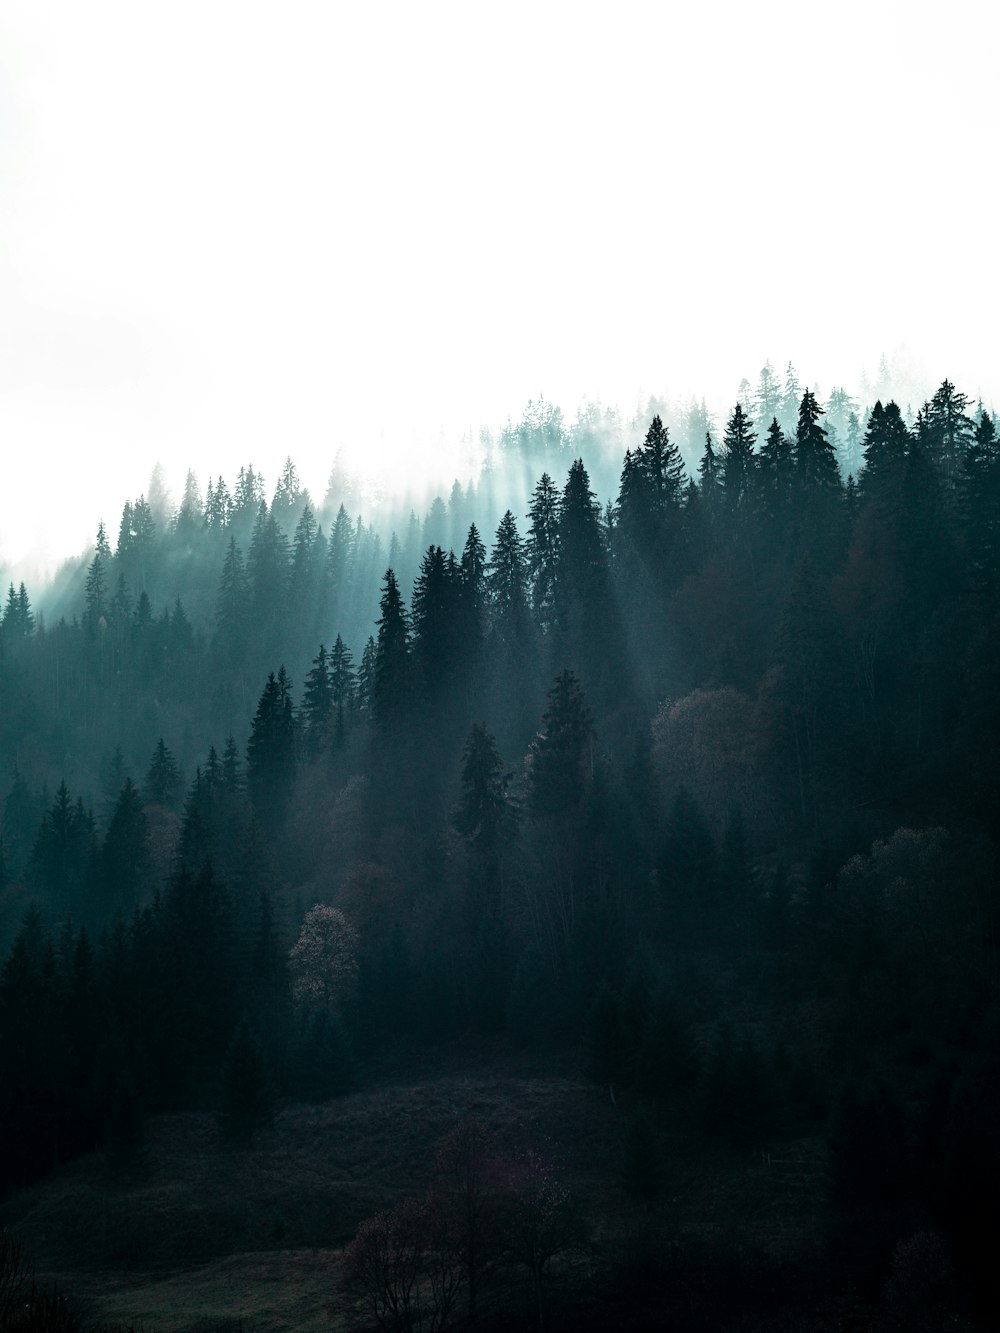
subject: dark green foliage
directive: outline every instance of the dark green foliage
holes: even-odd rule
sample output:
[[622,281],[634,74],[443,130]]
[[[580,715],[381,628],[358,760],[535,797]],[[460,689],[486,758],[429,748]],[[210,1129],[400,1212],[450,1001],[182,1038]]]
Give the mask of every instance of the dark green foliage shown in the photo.
[[220,1129],[228,1139],[239,1142],[249,1140],[259,1131],[270,1128],[273,1121],[273,1091],[262,1049],[245,1016],[235,1032],[227,1050],[221,1072],[221,1088],[219,1112]]
[[292,795],[295,772],[295,722],[289,682],[283,666],[276,675],[270,673],[257,707],[247,748],[247,786],[253,813],[262,828],[273,836],[282,828]]
[[592,721],[580,686],[572,670],[562,670],[549,694],[540,732],[532,742],[527,760],[531,811],[536,817],[568,814],[579,805],[589,773],[593,741]]
[[741,406],[738,402],[723,435],[723,484],[726,508],[731,521],[744,514],[750,507],[754,487],[756,459],[754,453],[755,433]]
[[402,711],[408,701],[411,684],[410,641],[409,621],[394,573],[390,568],[386,572],[383,586],[373,667],[373,678],[370,684],[370,704],[372,713],[377,723],[385,729],[400,721]]
[[179,801],[182,788],[182,782],[180,772],[174,756],[161,737],[158,741],[147,771],[144,787],[144,794],[147,801],[170,808],[175,807]]
[[152,869],[152,861],[147,820],[140,797],[130,779],[126,779],[115,807],[99,857],[100,894],[107,915],[116,912],[130,914],[143,898]]
[[460,798],[454,814],[454,823],[458,832],[477,848],[485,859],[496,857],[503,840],[512,832],[514,825],[514,810],[507,793],[508,779],[493,736],[482,724],[474,724],[470,731],[462,761]]
[[305,1014],[295,1053],[294,1085],[297,1096],[306,1102],[319,1103],[350,1092],[354,1081],[354,1064],[350,1040],[342,1020],[336,1008],[321,1006]]

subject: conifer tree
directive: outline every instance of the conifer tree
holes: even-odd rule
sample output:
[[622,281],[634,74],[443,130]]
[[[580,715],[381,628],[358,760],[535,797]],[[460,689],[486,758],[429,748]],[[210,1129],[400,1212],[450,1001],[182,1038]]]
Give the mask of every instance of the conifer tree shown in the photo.
[[526,620],[528,574],[523,547],[514,516],[508,508],[498,526],[491,557],[486,573],[486,579],[493,630],[505,641],[515,641],[521,637]]
[[295,733],[293,703],[287,673],[282,665],[277,675],[270,673],[257,707],[247,748],[247,785],[254,816],[261,828],[273,836],[282,829],[293,792],[295,773]]
[[461,589],[456,567],[449,565],[441,546],[428,548],[414,585],[412,603],[412,648],[423,691],[428,698],[445,694],[454,683],[458,665]]
[[875,498],[890,505],[898,502],[903,485],[910,444],[910,436],[897,404],[891,400],[884,408],[881,401],[877,401],[872,409],[864,438],[864,469],[859,480],[865,498]]
[[236,541],[235,535],[231,535],[222,571],[217,601],[216,624],[218,637],[228,650],[233,660],[237,660],[242,654],[250,617],[250,601],[249,586],[240,549]]
[[548,473],[543,473],[534,491],[529,507],[530,526],[526,544],[527,569],[533,609],[537,620],[543,629],[548,627],[554,615],[555,591],[560,540],[559,527],[560,504],[558,492]]
[[126,777],[117,801],[100,854],[99,865],[101,895],[108,908],[130,915],[139,902],[152,866],[148,823],[139,793],[130,779]]
[[170,808],[175,808],[181,793],[181,776],[176,760],[161,736],[158,741],[152,756],[144,784],[144,793],[147,801]]
[[769,360],[767,360],[759,373],[757,389],[754,398],[754,420],[758,433],[762,433],[767,429],[768,423],[782,411],[783,401],[783,392],[777,376]]
[[979,596],[989,597],[1000,588],[1000,436],[992,419],[983,411],[964,457],[960,488],[961,512],[964,519],[972,584]]
[[373,636],[369,636],[365,644],[358,674],[357,691],[357,701],[359,710],[363,713],[372,714],[372,704],[375,692],[375,673],[377,654],[377,647]]
[[818,422],[823,412],[811,390],[806,390],[800,404],[793,457],[796,481],[802,495],[806,497],[822,494],[828,495],[839,492],[840,480],[836,457],[825,430]]
[[408,700],[410,685],[410,632],[405,608],[394,573],[391,569],[386,571],[380,604],[380,612],[371,686],[371,710],[374,718],[380,726],[387,727],[398,723]]
[[753,488],[755,468],[754,445],[756,436],[741,406],[738,402],[727,424],[723,439],[725,451],[723,458],[723,483],[726,507],[730,515],[734,518],[745,516],[750,506]]
[[513,807],[507,793],[509,777],[505,774],[495,738],[483,724],[474,724],[469,734],[462,759],[460,798],[453,817],[454,827],[490,861],[499,850],[502,841],[510,832],[513,825]]
[[322,643],[312,666],[306,677],[303,693],[302,714],[307,746],[313,757],[322,750],[329,739],[334,706],[326,648]]
[[923,410],[923,443],[929,462],[934,466],[949,490],[958,484],[965,451],[974,434],[974,425],[968,414],[969,399],[946,378]]
[[532,742],[527,759],[530,807],[535,817],[567,814],[580,804],[586,784],[592,748],[593,726],[580,686],[572,670],[565,669],[559,673],[550,692],[540,731]]
[[335,707],[342,712],[354,708],[357,685],[357,678],[353,665],[353,656],[338,633],[329,660],[330,681],[332,701]]

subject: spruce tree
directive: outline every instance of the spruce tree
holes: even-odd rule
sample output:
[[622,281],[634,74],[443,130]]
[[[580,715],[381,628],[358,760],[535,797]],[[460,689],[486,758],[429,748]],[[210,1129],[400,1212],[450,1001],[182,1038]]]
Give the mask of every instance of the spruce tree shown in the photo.
[[157,743],[145,778],[144,793],[147,801],[173,809],[179,800],[181,794],[182,782],[179,768],[173,755],[161,737]]
[[755,466],[754,447],[756,436],[741,405],[737,403],[725,429],[723,441],[725,451],[723,457],[723,484],[726,508],[733,519],[745,517],[750,507],[754,481]]
[[593,730],[591,717],[576,677],[571,670],[565,669],[559,673],[550,692],[540,731],[532,742],[528,757],[528,779],[530,808],[535,817],[564,815],[577,808],[582,798],[587,781],[592,750]]
[[533,609],[537,620],[543,629],[548,627],[554,616],[555,593],[560,537],[560,505],[558,492],[549,474],[544,472],[535,488],[529,507],[530,526],[526,544],[527,569]]
[[247,748],[247,786],[254,815],[260,827],[273,836],[279,832],[284,823],[293,792],[295,775],[295,727],[290,685],[283,665],[277,675],[270,673],[257,707]]

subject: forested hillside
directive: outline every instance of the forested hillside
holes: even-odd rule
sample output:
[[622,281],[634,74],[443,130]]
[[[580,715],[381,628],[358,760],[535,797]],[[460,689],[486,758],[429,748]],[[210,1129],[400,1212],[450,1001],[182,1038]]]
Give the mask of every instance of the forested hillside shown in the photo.
[[[177,510],[157,491],[126,505],[117,534],[102,525],[86,562],[62,575],[57,614],[36,615],[31,589],[11,586],[0,622],[2,837],[0,848],[0,1188],[13,1192],[99,1144],[126,1153],[156,1112],[210,1109],[229,1142],[265,1132],[277,1105],[324,1102],[363,1084],[373,1061],[460,1038],[574,1055],[623,1111],[622,1180],[649,1217],[663,1206],[663,1126],[687,1116],[705,1152],[759,1153],[796,1137],[822,1143],[824,1252],[809,1328],[836,1328],[832,1293],[858,1289],[874,1302],[907,1253],[932,1253],[943,1318],[991,1321],[1000,1315],[993,1272],[1000,1200],[997,897],[1000,725],[1000,441],[996,419],[946,380],[911,420],[893,400],[860,407],[838,390],[826,402],[767,371],[716,432],[701,406],[671,426],[657,410],[630,427],[598,409],[569,426],[545,403],[489,444],[482,473],[419,515],[385,506],[363,520],[353,481],[339,468],[315,505],[288,464],[270,500],[252,467],[201,492],[192,474]],[[351,1251],[360,1285],[374,1221]],[[655,1327],[658,1299],[636,1279],[635,1295]],[[760,1297],[770,1310],[799,1298],[789,1290]]]

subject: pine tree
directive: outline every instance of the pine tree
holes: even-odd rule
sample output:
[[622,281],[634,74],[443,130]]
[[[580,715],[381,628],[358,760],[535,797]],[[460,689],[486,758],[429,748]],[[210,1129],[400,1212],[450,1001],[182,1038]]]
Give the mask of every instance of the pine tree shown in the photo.
[[779,535],[786,531],[793,497],[794,473],[794,461],[792,444],[783,431],[777,417],[773,417],[758,458],[756,479],[762,516],[766,525],[775,527]]
[[800,491],[804,496],[820,494],[833,494],[839,492],[840,480],[836,457],[825,430],[818,422],[823,413],[811,390],[806,390],[800,404],[793,457],[796,480]]
[[477,527],[474,523],[469,527],[461,558],[461,575],[465,601],[474,624],[481,630],[485,601],[486,575],[486,551]]
[[497,529],[491,559],[486,572],[486,582],[493,630],[503,642],[516,642],[522,639],[527,622],[527,596],[528,574],[523,547],[513,514],[507,509]]
[[338,633],[329,659],[330,681],[332,700],[336,709],[349,711],[354,707],[357,688],[357,678],[353,665],[353,656]]
[[985,601],[1000,588],[1000,436],[992,419],[983,411],[964,456],[960,487],[961,512],[964,520],[971,580],[974,589]]
[[173,809],[179,801],[182,784],[179,768],[173,755],[161,737],[158,741],[152,756],[144,784],[144,793],[147,801]]
[[877,401],[872,409],[864,438],[864,451],[865,465],[859,482],[865,498],[876,498],[887,504],[897,503],[903,486],[910,444],[910,436],[897,404],[891,401],[883,408],[881,401]]
[[593,732],[591,718],[580,686],[573,672],[566,669],[559,673],[549,694],[541,729],[531,744],[527,761],[530,807],[534,816],[563,815],[578,807],[584,793],[591,754]]
[[726,507],[730,515],[735,519],[746,515],[750,507],[755,468],[754,445],[756,436],[741,406],[738,402],[726,427],[723,439],[725,452],[723,456],[723,484]]
[[225,646],[233,660],[238,660],[242,655],[250,620],[250,599],[249,586],[240,549],[233,534],[230,539],[222,571],[217,601],[216,624],[218,640]]
[[578,459],[571,466],[559,504],[558,519],[557,603],[563,623],[575,611],[582,612],[592,598],[604,591],[607,563],[600,525],[600,509],[590,488],[589,477],[582,461]]
[[507,793],[509,778],[505,774],[495,738],[483,724],[474,724],[469,734],[462,759],[460,798],[453,817],[454,826],[488,861],[493,859],[513,827],[513,807]]
[[102,522],[99,528],[97,546],[86,576],[85,589],[85,609],[84,622],[89,632],[95,633],[105,613],[107,596],[107,566],[110,555]]
[[261,500],[253,531],[248,559],[248,574],[254,615],[264,622],[272,621],[281,614],[284,608],[289,576],[288,541],[274,514],[268,512],[266,504]]
[[139,793],[130,779],[126,778],[119,795],[99,857],[99,866],[101,894],[106,906],[129,916],[141,900],[152,865],[148,823]]
[[969,400],[966,395],[956,390],[955,385],[945,379],[930,401],[924,405],[924,445],[928,458],[950,490],[959,483],[964,452],[974,434],[974,425],[968,414]]
[[441,546],[428,548],[414,585],[412,603],[412,650],[424,695],[429,698],[445,695],[455,685],[458,663],[462,589],[457,574],[457,567],[449,566]]
[[759,372],[758,383],[753,405],[754,411],[753,416],[758,433],[762,433],[767,429],[768,423],[777,417],[783,406],[783,392],[769,359]]
[[179,537],[190,542],[203,526],[203,509],[199,486],[194,472],[189,469],[186,475],[183,495],[175,522],[175,531]]
[[548,628],[554,614],[555,592],[560,539],[559,526],[560,506],[558,493],[548,473],[543,473],[534,491],[529,507],[530,526],[526,544],[528,579],[534,613],[542,628]]
[[405,606],[401,597],[394,572],[390,569],[386,571],[380,604],[380,614],[371,685],[371,711],[376,722],[383,728],[396,725],[401,718],[409,697],[411,668],[410,657],[410,635]]
[[325,747],[329,739],[333,712],[333,701],[326,647],[321,644],[318,653],[306,678],[303,691],[302,716],[308,750],[314,757]]
[[303,495],[296,468],[290,456],[287,456],[272,499],[271,511],[278,521],[287,521],[298,506]]
[[358,674],[357,691],[357,702],[359,710],[363,713],[371,714],[375,690],[375,676],[377,653],[377,647],[373,636],[369,636],[363,650],[361,663]]
[[252,724],[247,750],[247,786],[254,815],[260,827],[274,837],[283,826],[293,792],[295,773],[295,737],[294,714],[289,682],[283,665],[277,675],[270,673],[261,696]]
[[781,409],[778,416],[784,431],[790,436],[794,436],[799,411],[802,392],[794,367],[789,360],[786,371],[785,384],[781,402]]

